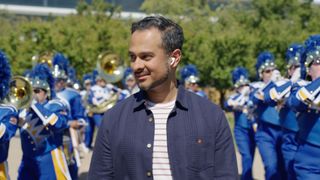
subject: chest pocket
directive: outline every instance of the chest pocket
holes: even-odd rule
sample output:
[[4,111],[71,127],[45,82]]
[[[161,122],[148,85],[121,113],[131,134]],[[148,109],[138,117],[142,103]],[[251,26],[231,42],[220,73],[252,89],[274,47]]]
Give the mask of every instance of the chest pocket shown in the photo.
[[191,136],[187,137],[186,149],[188,161],[188,169],[199,172],[207,169],[214,166],[214,137],[213,135],[209,135],[207,136]]

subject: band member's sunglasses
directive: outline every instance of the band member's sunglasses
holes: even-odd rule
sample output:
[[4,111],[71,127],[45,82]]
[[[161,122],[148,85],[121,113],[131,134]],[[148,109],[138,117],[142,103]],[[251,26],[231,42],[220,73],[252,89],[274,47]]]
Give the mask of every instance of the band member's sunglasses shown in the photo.
[[40,93],[41,91],[41,89],[35,89],[32,91],[36,94]]
[[274,70],[268,69],[264,71],[266,73],[270,73]]

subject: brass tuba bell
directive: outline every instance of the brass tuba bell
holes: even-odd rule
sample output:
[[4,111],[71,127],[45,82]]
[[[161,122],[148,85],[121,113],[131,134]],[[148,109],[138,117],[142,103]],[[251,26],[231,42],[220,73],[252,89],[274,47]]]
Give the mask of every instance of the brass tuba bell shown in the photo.
[[[119,81],[123,78],[124,74],[124,67],[119,56],[115,54],[110,54],[106,52],[104,53],[103,53],[98,56],[97,67],[98,72],[100,77],[107,81],[107,83],[114,83]],[[118,99],[119,93],[113,93],[110,97],[110,98],[98,105],[88,104],[87,104],[86,108],[90,117],[94,113],[103,113],[115,105]]]
[[25,78],[21,76],[14,76],[11,80],[9,86],[9,92],[7,96],[5,98],[3,103],[12,105],[18,109],[28,108],[30,105],[32,101],[33,97],[33,90],[30,82]]
[[47,51],[40,54],[41,55],[36,55],[32,57],[32,63],[34,67],[37,64],[45,63],[50,67],[48,68],[52,68],[53,64],[53,59],[54,53],[50,51]]
[[119,81],[123,78],[124,74],[124,67],[119,56],[115,54],[110,54],[105,52],[105,53],[100,54],[98,57],[97,65],[97,69],[99,73],[99,75],[109,83],[114,83]]

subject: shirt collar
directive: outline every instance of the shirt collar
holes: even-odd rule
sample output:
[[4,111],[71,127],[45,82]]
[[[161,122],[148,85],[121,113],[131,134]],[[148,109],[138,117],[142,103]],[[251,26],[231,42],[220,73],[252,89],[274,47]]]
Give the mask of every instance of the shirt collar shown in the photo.
[[[186,95],[187,91],[182,84],[178,82],[178,91],[177,98],[175,104],[177,108],[179,108],[183,110],[188,110],[188,106],[186,98]],[[134,94],[135,101],[134,104],[134,111],[138,111],[146,108],[146,104],[147,96],[146,92],[144,90],[140,90],[138,93]]]

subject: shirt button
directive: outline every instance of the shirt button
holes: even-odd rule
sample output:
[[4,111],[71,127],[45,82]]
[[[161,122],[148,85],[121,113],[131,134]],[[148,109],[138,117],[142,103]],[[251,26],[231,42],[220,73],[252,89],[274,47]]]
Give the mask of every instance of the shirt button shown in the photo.
[[34,142],[32,141],[29,143],[34,144]]
[[199,138],[198,140],[197,138],[197,143],[200,144],[204,143],[203,142],[203,140]]
[[29,139],[32,137],[28,136],[28,140]]
[[149,122],[152,122],[153,120],[153,118],[151,116],[149,119]]
[[36,148],[34,148],[31,150],[36,151]]
[[147,148],[149,148],[149,149],[153,146],[150,144],[151,143],[147,144]]
[[151,175],[153,174],[149,171],[148,170],[146,175],[149,177],[153,176]]

